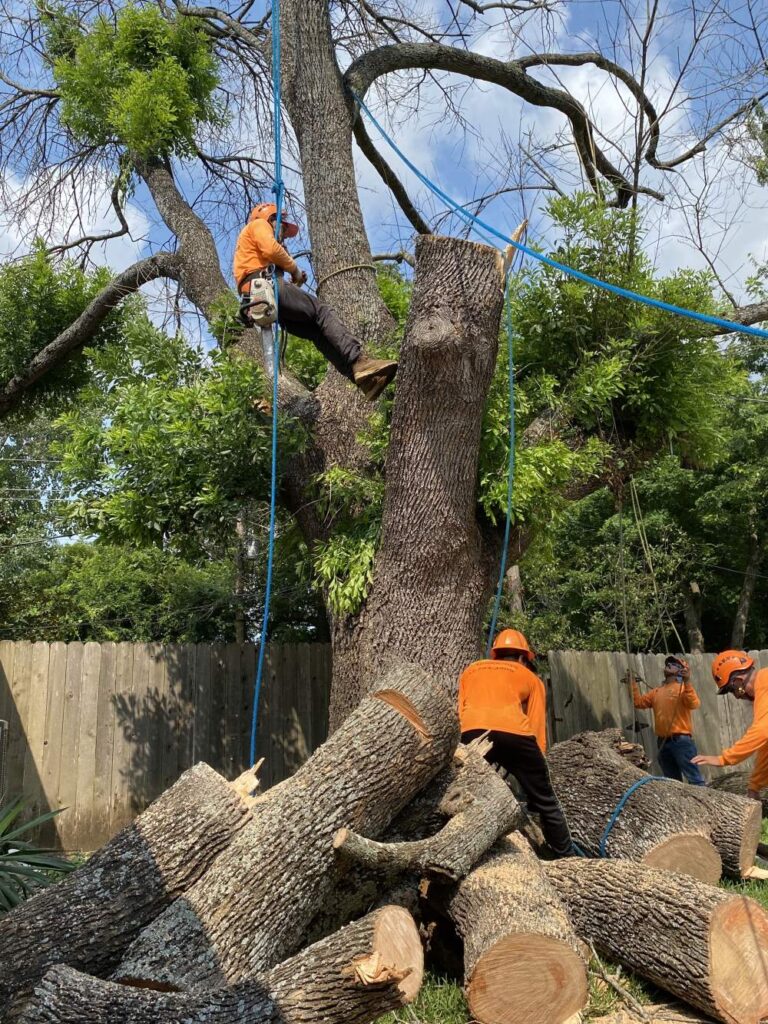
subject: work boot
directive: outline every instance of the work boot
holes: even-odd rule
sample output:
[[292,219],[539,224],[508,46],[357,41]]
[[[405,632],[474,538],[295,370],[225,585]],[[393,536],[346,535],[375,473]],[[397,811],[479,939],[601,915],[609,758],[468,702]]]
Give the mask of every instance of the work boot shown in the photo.
[[397,362],[388,360],[374,359],[362,354],[352,365],[354,383],[365,395],[370,402],[377,399],[389,383],[393,380],[398,368]]

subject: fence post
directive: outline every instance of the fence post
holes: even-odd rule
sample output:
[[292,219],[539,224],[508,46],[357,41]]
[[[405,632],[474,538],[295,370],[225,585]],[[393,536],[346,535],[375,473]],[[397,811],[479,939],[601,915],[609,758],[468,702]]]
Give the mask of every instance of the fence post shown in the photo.
[[1,807],[6,796],[7,784],[7,761],[9,730],[8,721],[0,720],[0,805]]

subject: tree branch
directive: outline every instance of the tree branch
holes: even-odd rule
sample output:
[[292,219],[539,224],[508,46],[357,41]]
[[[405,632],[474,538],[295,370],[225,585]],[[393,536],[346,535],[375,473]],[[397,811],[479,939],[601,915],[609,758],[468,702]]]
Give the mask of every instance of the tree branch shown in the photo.
[[120,224],[120,228],[114,231],[96,235],[84,235],[74,241],[54,246],[46,250],[50,256],[54,254],[59,255],[73,248],[85,245],[90,249],[93,244],[128,235],[130,230],[119,200],[119,185],[116,181],[111,193],[111,202]]
[[130,294],[134,293],[151,280],[164,277],[178,280],[180,261],[178,254],[163,252],[133,264],[112,280],[91,302],[79,317],[56,338],[42,349],[21,372],[9,380],[0,391],[0,417],[18,406],[25,392],[50,371],[64,363],[71,355],[84,347],[93,337],[108,315]]

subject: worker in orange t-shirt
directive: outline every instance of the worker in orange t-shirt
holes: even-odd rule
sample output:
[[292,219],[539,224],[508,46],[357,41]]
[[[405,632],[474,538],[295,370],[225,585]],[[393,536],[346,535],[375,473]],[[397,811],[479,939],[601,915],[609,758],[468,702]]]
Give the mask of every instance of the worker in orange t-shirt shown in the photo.
[[[234,255],[233,274],[241,301],[241,319],[250,326],[249,308],[252,304],[250,293],[251,283],[260,278],[272,279],[275,268],[278,288],[278,322],[289,334],[309,340],[334,367],[356,385],[370,401],[375,400],[395,376],[398,364],[393,361],[370,358],[363,353],[361,343],[344,325],[334,310],[301,288],[307,277],[281,243],[299,233],[297,225],[283,218],[276,238],[277,208],[274,203],[263,203],[252,210],[247,224],[239,234]],[[283,281],[283,271],[291,275],[291,283]]]
[[542,680],[530,669],[536,658],[524,635],[516,630],[506,629],[495,638],[490,659],[476,661],[463,672],[459,684],[459,715],[463,742],[467,743],[487,730],[493,745],[485,758],[514,776],[524,791],[529,809],[539,815],[545,839],[556,856],[565,857],[573,854],[571,837],[565,817],[553,789],[546,764],[546,692]]
[[701,701],[690,682],[690,668],[686,660],[668,654],[664,664],[664,682],[642,695],[635,679],[631,677],[634,708],[653,709],[654,727],[657,737],[659,762],[664,776],[679,781],[684,780],[693,785],[705,786],[706,782],[699,769],[693,760],[698,752],[692,737],[692,711],[699,708]]
[[694,763],[720,767],[738,764],[756,753],[757,757],[748,785],[747,796],[760,800],[761,789],[768,787],[768,669],[758,670],[752,658],[745,651],[727,650],[715,656],[712,666],[712,673],[720,696],[731,694],[738,700],[746,700],[754,703],[754,715],[752,724],[738,741],[718,755],[700,755],[694,758]]

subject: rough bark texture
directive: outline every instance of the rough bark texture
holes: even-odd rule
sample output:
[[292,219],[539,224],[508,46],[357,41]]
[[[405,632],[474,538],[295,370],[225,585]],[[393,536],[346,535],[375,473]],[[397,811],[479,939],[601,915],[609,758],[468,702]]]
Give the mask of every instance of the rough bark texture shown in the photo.
[[704,639],[701,627],[701,611],[702,597],[700,587],[695,581],[691,581],[683,591],[685,621],[688,638],[688,650],[693,654],[699,654],[705,652]]
[[[611,831],[605,847],[607,857],[625,858],[691,874],[705,881],[717,882],[722,872],[721,858],[710,839],[710,824],[693,792],[694,788],[668,779],[644,784],[629,797]],[[634,782],[647,778],[647,774],[620,755],[612,745],[617,735],[616,729],[601,733],[587,732],[555,745],[548,754],[549,772],[575,841],[586,853],[599,857],[601,836],[622,796]]]
[[298,949],[307,926],[332,891],[334,879],[333,837],[339,828],[352,827],[376,836],[404,806],[445,765],[455,747],[458,732],[455,709],[447,691],[415,666],[400,666],[381,679],[378,688],[292,778],[259,806],[259,813],[197,884],[160,916],[138,937],[113,977],[183,989],[201,984],[236,983],[247,973],[268,968]]
[[[736,768],[717,774],[708,785],[708,789],[744,796],[748,790],[751,772]],[[768,817],[768,796],[763,795],[760,801],[755,801],[762,806],[762,817]]]
[[477,465],[484,403],[495,365],[503,297],[500,253],[491,248],[458,239],[424,236],[417,242],[417,264],[412,302],[402,348],[386,467],[386,501],[373,587],[356,629],[345,638],[335,637],[333,688],[330,713],[331,728],[336,727],[360,698],[360,686],[391,657],[413,661],[436,673],[454,693],[460,672],[478,651],[483,612],[492,587],[492,559],[487,556],[476,516]]
[[423,971],[423,953],[414,920],[401,908],[387,906],[295,956],[262,975],[251,975],[232,987],[222,986],[194,995],[166,994],[95,979],[66,967],[57,967],[48,972],[21,1018],[24,1024],[146,1024],[315,1024],[318,1020],[334,1024],[364,1024],[411,1001],[420,988]]
[[711,839],[721,856],[724,873],[736,878],[743,877],[754,864],[761,833],[762,821],[762,802],[727,791],[708,787],[696,787],[693,794],[699,802],[708,818],[711,828]]
[[339,830],[333,844],[341,857],[349,859],[375,871],[387,874],[409,872],[445,880],[457,881],[467,875],[475,863],[495,841],[515,828],[519,823],[523,812],[509,788],[495,772],[486,772],[487,764],[481,755],[460,747],[454,758],[464,765],[460,782],[454,783],[440,801],[439,810],[451,818],[436,834],[421,839],[406,841],[377,842],[346,829]]
[[212,769],[201,763],[184,773],[178,781],[133,822],[65,880],[34,897],[0,919],[0,1018],[12,1000],[30,990],[52,964],[67,964],[95,975],[107,975],[119,962],[125,950],[142,929],[197,880],[251,818],[247,805],[231,786]]
[[545,874],[567,905],[578,934],[607,956],[716,1018],[729,1024],[755,1024],[768,1013],[768,916],[758,903],[686,877],[627,862],[568,859],[544,865]]
[[514,834],[499,841],[466,878],[457,885],[442,902],[464,943],[465,992],[473,1017],[485,1024],[515,1024],[521,1020],[532,1024],[559,1024],[584,1008],[588,998],[586,966],[581,958],[578,941],[560,898],[545,877],[540,863],[523,836]]

